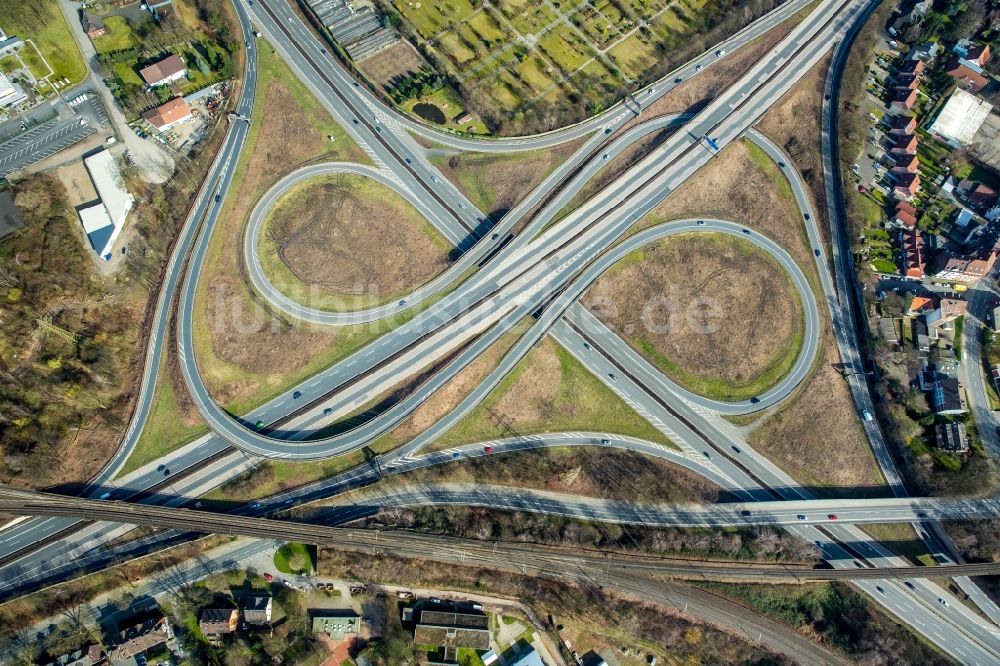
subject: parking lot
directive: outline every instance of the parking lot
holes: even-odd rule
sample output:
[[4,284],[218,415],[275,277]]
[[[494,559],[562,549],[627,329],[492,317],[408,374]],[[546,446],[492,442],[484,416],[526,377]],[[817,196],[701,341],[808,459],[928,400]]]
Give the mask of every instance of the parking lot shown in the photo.
[[64,103],[60,102],[51,106],[57,115],[38,124],[31,126],[0,144],[0,177],[5,177],[12,172],[29,166],[77,143],[96,132],[106,130],[109,126],[108,116],[98,96],[91,91],[85,91],[70,98]]

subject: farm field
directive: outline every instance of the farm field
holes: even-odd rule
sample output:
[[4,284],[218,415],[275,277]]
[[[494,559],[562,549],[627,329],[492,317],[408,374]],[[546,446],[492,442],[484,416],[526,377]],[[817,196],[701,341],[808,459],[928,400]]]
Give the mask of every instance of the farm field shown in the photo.
[[481,3],[470,0],[447,0],[438,4],[406,0],[378,0],[401,15],[403,32],[427,61],[448,77],[463,99],[465,108],[484,122],[472,131],[508,136],[546,131],[579,121],[618,102],[624,94],[666,74],[706,49],[705,45],[725,39],[777,5],[779,0],[765,0],[737,10],[726,0],[602,0],[535,3],[524,0],[493,0]]

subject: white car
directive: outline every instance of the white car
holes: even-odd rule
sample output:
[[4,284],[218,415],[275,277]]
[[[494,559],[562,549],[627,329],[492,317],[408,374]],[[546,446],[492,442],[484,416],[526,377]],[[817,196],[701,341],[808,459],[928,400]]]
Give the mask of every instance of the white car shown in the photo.
[[872,415],[869,410],[864,410],[863,413],[863,417],[865,421],[870,422],[874,420]]
[[719,57],[721,57],[725,55],[726,53],[726,51],[724,50],[720,50],[716,52],[716,56]]

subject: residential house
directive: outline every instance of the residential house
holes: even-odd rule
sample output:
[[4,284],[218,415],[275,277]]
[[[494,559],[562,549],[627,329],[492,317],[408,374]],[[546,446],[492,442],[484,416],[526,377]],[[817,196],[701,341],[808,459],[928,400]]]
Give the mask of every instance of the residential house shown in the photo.
[[932,384],[930,392],[930,403],[936,414],[943,415],[958,415],[966,412],[966,404],[961,385],[955,377],[940,377]]
[[895,143],[892,150],[907,154],[912,154],[916,152],[917,146],[917,139],[915,135],[911,134],[905,135],[897,135],[895,138]]
[[233,633],[237,629],[239,613],[237,609],[221,608],[208,608],[202,610],[199,621],[199,628],[209,641],[217,644],[221,643],[223,636]]
[[918,88],[920,79],[919,75],[912,73],[899,72],[892,76],[897,90],[908,90],[912,91]]
[[966,453],[969,449],[968,439],[964,423],[943,423],[935,425],[935,432],[936,444],[939,449],[952,453]]
[[947,252],[941,253],[937,260],[934,275],[936,279],[967,284],[982,278],[989,274],[996,260],[999,249],[996,244],[992,246],[981,246],[967,256],[959,257]]
[[468,648],[478,650],[488,650],[490,645],[489,617],[482,613],[439,611],[435,610],[421,610],[414,634],[414,643],[418,645],[430,645],[443,647],[445,661],[456,661],[458,648]]
[[360,617],[354,612],[350,610],[334,610],[325,609],[321,610],[310,610],[313,634],[326,634],[331,640],[341,641],[359,633],[360,625]]
[[972,44],[965,47],[963,52],[956,51],[960,58],[975,64],[983,68],[991,58],[991,50],[989,44]]
[[71,653],[59,656],[44,666],[98,666],[107,663],[106,656],[100,645],[93,644],[77,650]]
[[910,21],[914,23],[921,21],[929,10],[933,8],[933,0],[917,0],[911,9],[909,15]]
[[99,17],[93,14],[85,13],[82,20],[84,30],[92,40],[106,34],[107,30],[105,25]]
[[956,299],[942,298],[935,309],[925,313],[924,317],[930,333],[932,337],[937,337],[938,330],[953,330],[952,322],[959,317],[963,316],[967,310],[967,304],[965,300]]
[[907,60],[916,60],[926,62],[935,59],[940,52],[942,46],[937,42],[927,41],[913,47],[907,55]]
[[923,278],[926,266],[923,256],[923,239],[921,233],[912,229],[902,229],[899,233],[899,256],[901,273],[908,278],[919,279]]
[[1000,305],[992,309],[989,320],[990,320],[991,328],[994,332],[1000,332]]
[[907,228],[915,228],[917,221],[916,212],[916,208],[909,203],[904,201],[896,202],[894,222],[897,226],[901,226]]
[[144,118],[152,125],[161,131],[165,131],[170,128],[178,124],[189,120],[192,116],[190,108],[183,97],[178,97],[163,104],[142,114]]
[[27,100],[27,95],[19,84],[12,81],[4,74],[0,71],[0,109],[6,109],[17,105]]
[[908,74],[921,75],[925,69],[925,65],[924,61],[917,59],[909,58],[902,63],[897,69],[898,72]]
[[888,115],[889,134],[895,137],[901,135],[910,135],[914,134],[917,123],[915,117],[908,115]]
[[157,609],[131,619],[130,624],[123,629],[119,626],[119,632],[116,638],[116,645],[108,652],[109,660],[116,666],[124,666],[135,662],[140,657],[152,650],[165,646],[174,636],[173,630],[168,620]]
[[242,601],[243,614],[244,622],[249,625],[263,625],[267,624],[271,621],[272,609],[272,597],[268,595],[255,595],[246,597]]
[[914,316],[923,312],[932,310],[936,308],[935,298],[931,297],[919,296],[914,296],[909,306],[907,314],[910,316]]
[[959,88],[970,93],[977,93],[981,90],[989,83],[989,79],[983,75],[983,71],[981,67],[974,62],[963,59],[952,58],[947,65],[946,72],[949,76],[955,80]]
[[959,182],[955,188],[955,193],[967,202],[970,206],[978,211],[986,211],[993,207],[998,201],[998,196],[996,191],[989,187],[979,182],[965,179]]
[[984,213],[984,217],[989,221],[995,221],[1000,219],[1000,200],[998,203],[993,206]]
[[892,112],[899,113],[906,113],[912,111],[916,102],[917,94],[915,90],[910,90],[903,88],[895,90],[891,99],[889,107]]
[[919,165],[919,161],[917,155],[912,153],[905,153],[892,149],[889,154],[889,158],[894,164],[894,169],[902,169],[909,173],[917,173]]
[[151,87],[165,85],[178,80],[186,76],[186,67],[184,61],[178,56],[173,54],[140,70],[140,75],[147,85]]
[[894,189],[894,193],[897,198],[908,201],[912,199],[916,195],[920,188],[920,178],[918,173],[910,173],[905,170],[898,172],[891,170],[890,175],[896,182]]

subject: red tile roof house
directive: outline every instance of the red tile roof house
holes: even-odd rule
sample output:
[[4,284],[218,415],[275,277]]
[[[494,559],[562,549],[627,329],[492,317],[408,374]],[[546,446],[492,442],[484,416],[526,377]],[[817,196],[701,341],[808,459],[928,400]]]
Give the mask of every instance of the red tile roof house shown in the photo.
[[897,149],[893,149],[889,154],[890,159],[892,159],[896,168],[901,168],[911,173],[916,173],[919,165],[917,155],[910,153],[898,151]]
[[919,76],[924,70],[925,64],[922,60],[916,59],[907,59],[899,68],[900,73],[911,73]]
[[894,94],[890,104],[890,110],[899,113],[911,111],[914,107],[917,95],[915,90],[912,91],[904,88],[902,89],[897,89]]
[[969,47],[966,53],[966,59],[975,62],[980,66],[985,66],[991,57],[991,52],[989,44],[977,44]]
[[911,73],[900,73],[895,76],[894,79],[897,89],[916,90],[919,85],[919,76]]
[[917,119],[912,116],[889,116],[893,119],[889,121],[889,134],[893,136],[912,134],[917,127]]
[[965,197],[974,208],[981,210],[987,210],[997,203],[998,199],[998,193],[991,188],[980,183],[977,184],[965,192]]
[[142,114],[144,119],[160,130],[164,131],[177,124],[191,118],[191,112],[190,108],[182,97],[178,97]]
[[907,277],[919,279],[923,277],[925,272],[925,263],[923,257],[923,239],[919,232],[912,230],[900,230],[899,241],[901,272]]
[[916,153],[917,147],[917,139],[915,135],[910,134],[908,135],[900,135],[896,137],[896,142],[892,149],[894,150],[909,154]]
[[971,68],[963,61],[957,59],[953,59],[948,64],[947,74],[953,78],[963,90],[972,93],[977,93],[989,83],[989,80],[980,73]]
[[911,316],[927,310],[932,310],[936,308],[935,301],[933,297],[914,296],[911,302],[907,313]]
[[186,67],[182,59],[176,55],[171,55],[140,70],[140,74],[144,81],[151,87],[167,84],[182,78],[186,75]]
[[897,197],[901,199],[908,200],[912,199],[920,189],[920,175],[915,173],[911,174],[904,170],[898,174],[890,172],[897,181],[894,191]]
[[909,228],[914,228],[917,222],[916,213],[916,209],[907,202],[901,201],[896,204],[896,210],[894,222],[898,225]]

